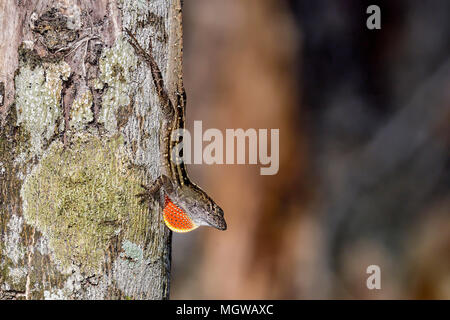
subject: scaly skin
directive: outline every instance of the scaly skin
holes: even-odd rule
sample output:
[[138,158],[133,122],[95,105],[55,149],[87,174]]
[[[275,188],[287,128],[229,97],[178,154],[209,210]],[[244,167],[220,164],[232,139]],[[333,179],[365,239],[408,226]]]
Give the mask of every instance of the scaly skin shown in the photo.
[[160,106],[163,117],[161,127],[160,149],[162,166],[162,173],[149,187],[145,186],[146,192],[138,195],[143,202],[158,196],[162,207],[164,207],[163,213],[166,226],[174,232],[189,232],[200,226],[208,226],[223,230],[227,228],[223,211],[202,189],[190,180],[184,162],[172,158],[176,153],[171,151],[182,141],[179,137],[173,137],[172,133],[179,129],[184,130],[186,99],[184,88],[176,96],[176,103],[172,102],[165,87],[161,72],[152,54],[152,45],[150,40],[148,52],[143,49],[130,31],[126,29],[130,42],[137,54],[144,59],[150,68],[153,80],[160,102]]

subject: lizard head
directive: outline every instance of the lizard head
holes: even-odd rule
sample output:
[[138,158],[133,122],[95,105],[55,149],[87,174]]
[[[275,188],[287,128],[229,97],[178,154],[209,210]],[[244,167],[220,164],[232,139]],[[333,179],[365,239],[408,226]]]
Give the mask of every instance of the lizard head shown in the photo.
[[164,216],[164,220],[169,229],[176,232],[188,232],[193,230],[200,226],[209,226],[221,230],[227,230],[227,225],[224,218],[224,212],[205,192],[195,185],[190,185],[188,186],[183,186],[182,192],[181,192],[167,196],[165,201]]

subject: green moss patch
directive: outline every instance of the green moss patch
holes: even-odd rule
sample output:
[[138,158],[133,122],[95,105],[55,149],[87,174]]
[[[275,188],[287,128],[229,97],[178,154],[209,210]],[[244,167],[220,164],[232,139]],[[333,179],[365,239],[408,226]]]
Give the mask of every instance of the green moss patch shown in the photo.
[[94,135],[78,135],[73,138],[72,145],[66,148],[58,140],[52,144],[44,155],[40,163],[27,178],[21,190],[25,220],[30,224],[37,227],[48,239],[55,256],[65,269],[72,263],[78,264],[83,272],[95,272],[99,269],[109,246],[114,242],[112,238],[125,239],[137,243],[143,243],[150,223],[148,212],[145,206],[139,204],[135,194],[142,192],[141,184],[143,177],[143,171],[132,166],[122,150],[122,139],[118,137],[102,140]]

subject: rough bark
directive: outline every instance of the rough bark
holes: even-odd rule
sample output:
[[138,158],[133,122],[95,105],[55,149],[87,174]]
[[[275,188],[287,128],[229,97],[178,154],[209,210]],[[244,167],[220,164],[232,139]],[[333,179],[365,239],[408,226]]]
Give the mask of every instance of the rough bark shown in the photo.
[[169,288],[171,235],[163,224],[157,203],[140,205],[135,195],[141,191],[140,183],[148,183],[157,177],[159,172],[158,149],[159,119],[158,100],[147,66],[134,52],[122,31],[125,27],[131,30],[145,47],[152,38],[153,53],[168,81],[168,88],[171,94],[181,85],[181,14],[179,0],[156,0],[148,1],[120,0],[82,1],[70,0],[48,1],[21,1],[5,0],[0,2],[0,240],[0,299],[168,299]]

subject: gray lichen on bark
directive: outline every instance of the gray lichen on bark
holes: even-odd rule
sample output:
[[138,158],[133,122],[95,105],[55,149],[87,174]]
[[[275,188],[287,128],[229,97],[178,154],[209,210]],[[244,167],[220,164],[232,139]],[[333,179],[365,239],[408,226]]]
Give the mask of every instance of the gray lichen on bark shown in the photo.
[[[182,39],[178,32],[176,40],[169,38],[170,30],[181,30],[180,20],[170,17],[179,13],[179,0],[129,1],[85,1],[80,5],[78,1],[37,1],[22,7],[8,0],[8,10],[0,11],[0,22],[6,13],[12,21],[15,43],[9,47],[0,46],[0,62],[9,74],[0,73],[0,82],[5,83],[4,104],[1,109],[0,154],[0,298],[53,299],[168,299],[169,287],[171,234],[163,224],[157,203],[140,205],[134,196],[141,191],[140,184],[152,181],[159,173],[159,103],[147,65],[136,56],[122,32],[123,27],[132,30],[145,48],[152,37],[154,55],[164,74],[170,73],[168,88],[176,90],[175,77],[168,57],[175,56],[169,45]],[[181,54],[181,49],[176,48],[176,54]]]

